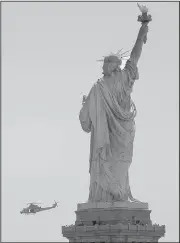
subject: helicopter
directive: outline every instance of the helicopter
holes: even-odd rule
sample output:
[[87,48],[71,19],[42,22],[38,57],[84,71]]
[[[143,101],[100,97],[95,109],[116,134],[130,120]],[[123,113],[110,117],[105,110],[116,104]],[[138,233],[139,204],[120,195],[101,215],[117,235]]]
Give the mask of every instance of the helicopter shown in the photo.
[[34,202],[26,204],[29,205],[28,207],[24,208],[19,212],[22,214],[27,214],[25,215],[31,214],[35,214],[42,211],[49,210],[53,208],[56,208],[57,207],[59,202],[57,202],[55,201],[53,205],[49,207],[45,207],[37,206],[42,203],[34,203]]

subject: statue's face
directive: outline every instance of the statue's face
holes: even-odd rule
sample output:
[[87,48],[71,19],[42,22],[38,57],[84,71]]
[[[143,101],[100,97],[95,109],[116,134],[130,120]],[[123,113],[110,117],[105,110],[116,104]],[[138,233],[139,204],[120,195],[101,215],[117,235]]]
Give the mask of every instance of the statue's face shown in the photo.
[[117,57],[113,56],[108,56],[110,57],[107,57],[104,59],[103,70],[104,75],[111,75],[113,71],[117,69],[117,68],[121,63],[121,62]]

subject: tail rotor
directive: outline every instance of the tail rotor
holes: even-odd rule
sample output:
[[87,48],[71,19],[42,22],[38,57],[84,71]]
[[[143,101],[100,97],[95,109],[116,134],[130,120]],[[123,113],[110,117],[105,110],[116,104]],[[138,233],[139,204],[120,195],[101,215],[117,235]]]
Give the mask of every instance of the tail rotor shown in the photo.
[[54,200],[54,204],[53,205],[54,207],[58,207],[58,203],[60,203]]

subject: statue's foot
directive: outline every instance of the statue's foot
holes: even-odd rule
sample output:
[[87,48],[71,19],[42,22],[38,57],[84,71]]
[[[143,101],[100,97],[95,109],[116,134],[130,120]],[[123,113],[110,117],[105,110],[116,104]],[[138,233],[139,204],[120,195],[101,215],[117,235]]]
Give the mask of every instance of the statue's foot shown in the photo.
[[131,190],[129,190],[128,197],[128,199],[132,202],[136,202],[141,203],[141,201],[137,199],[135,199],[132,195]]
[[133,198],[131,198],[130,201],[133,202],[141,203],[141,201],[137,199]]

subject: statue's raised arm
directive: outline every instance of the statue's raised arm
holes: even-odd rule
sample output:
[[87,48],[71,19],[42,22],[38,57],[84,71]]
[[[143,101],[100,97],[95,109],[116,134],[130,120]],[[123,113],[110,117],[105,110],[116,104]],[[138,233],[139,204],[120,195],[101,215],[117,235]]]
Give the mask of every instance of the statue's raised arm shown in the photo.
[[143,23],[139,31],[137,39],[131,53],[130,57],[131,61],[133,61],[135,65],[136,65],[140,57],[142,51],[142,47],[144,42],[144,38],[146,37],[148,30],[148,28],[147,23]]
[[142,47],[144,43],[145,44],[147,40],[148,27],[148,23],[152,20],[150,15],[147,14],[148,10],[146,6],[140,6],[138,3],[138,6],[140,10],[142,13],[143,14],[138,16],[138,21],[142,23],[142,27],[141,25],[137,38],[137,39],[131,53],[130,58],[132,62],[136,65],[140,57],[142,51]]

